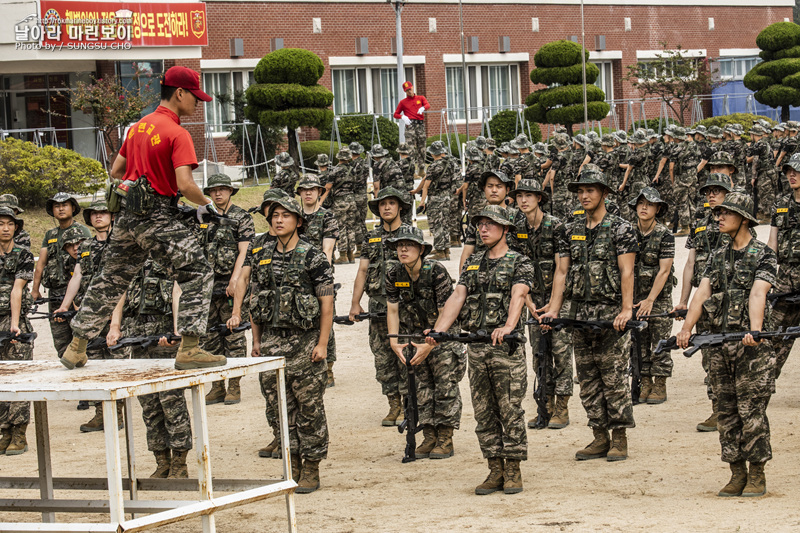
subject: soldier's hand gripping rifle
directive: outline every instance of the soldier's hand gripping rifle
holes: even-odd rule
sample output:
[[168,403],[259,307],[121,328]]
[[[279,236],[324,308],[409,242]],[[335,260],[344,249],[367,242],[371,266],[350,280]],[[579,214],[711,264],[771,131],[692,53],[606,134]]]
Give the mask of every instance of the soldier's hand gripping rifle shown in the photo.
[[[368,320],[379,319],[386,320],[386,312],[379,312],[377,313],[360,313],[355,315],[355,318],[359,320]],[[342,316],[334,316],[333,321],[335,324],[348,325],[353,325],[356,323],[350,320],[348,315],[344,315]]]
[[554,365],[552,350],[552,331],[543,331],[541,333],[537,353],[537,365],[535,370],[536,380],[536,387],[534,391],[534,398],[537,405],[537,418],[534,424],[535,429],[543,429],[548,427],[549,421],[553,413],[548,412],[547,405],[548,398],[547,391],[548,371]]
[[0,331],[0,346],[5,346],[9,343],[13,341],[29,344],[33,342],[33,340],[37,338],[37,332],[15,334],[10,331]]
[[[405,342],[425,342],[425,338],[430,338],[438,343],[451,342],[458,342],[466,344],[475,343],[481,343],[492,344],[492,332],[485,330],[479,330],[474,333],[460,332],[462,333],[453,334],[431,330],[429,333],[405,334],[391,334],[387,336],[390,338],[396,338],[400,341]],[[526,343],[526,338],[522,335],[518,333],[513,333],[503,336],[502,342],[509,345],[511,353],[515,352],[520,343]]]
[[[215,224],[222,225],[233,226],[238,227],[239,223],[237,220],[228,217],[226,214],[217,212],[218,213],[207,213],[203,215],[203,223],[214,222]],[[178,205],[176,208],[181,218],[190,221],[197,223],[197,209],[186,205]]]
[[[168,342],[175,342],[181,340],[181,336],[173,334],[165,334],[163,335],[123,337],[119,339],[115,345],[108,346],[105,337],[101,336],[94,339],[87,344],[87,349],[99,349],[107,346],[109,350],[115,351],[127,346],[139,346],[146,348],[157,344],[162,337],[166,337]],[[231,329],[224,323],[216,325],[209,329],[209,333],[217,333],[224,337],[239,332],[245,331],[251,329],[251,322],[243,322],[238,326]]]
[[688,310],[684,309],[682,310],[672,311],[664,313],[657,314],[645,315],[638,317],[638,320],[646,320],[656,318],[666,318],[679,319],[677,318],[685,319]]
[[70,320],[77,314],[77,310],[68,310],[70,311],[60,312],[47,313],[35,311],[29,313],[29,320],[46,319],[55,319],[57,318],[65,320],[65,321]]
[[[729,342],[740,342],[747,334],[751,334],[756,341],[775,338],[786,340],[800,337],[800,327],[789,327],[789,328],[772,331],[763,332],[759,331],[750,331],[727,333],[704,333],[691,335],[688,344],[689,348],[683,352],[684,356],[690,357],[699,350],[714,347],[718,347]],[[675,350],[679,349],[676,336],[673,336],[668,339],[659,341],[656,349],[654,353],[659,354],[669,350]]]
[[767,296],[768,301],[774,306],[777,302],[781,302],[789,304],[800,304],[800,289],[795,291],[791,291],[782,293],[771,292]]
[[416,446],[416,434],[423,429],[419,424],[419,415],[416,382],[415,371],[414,366],[410,362],[416,350],[412,345],[408,346],[406,356],[407,380],[408,391],[404,399],[404,420],[398,427],[399,433],[406,432],[406,444],[402,463],[412,462],[416,460],[415,452]]

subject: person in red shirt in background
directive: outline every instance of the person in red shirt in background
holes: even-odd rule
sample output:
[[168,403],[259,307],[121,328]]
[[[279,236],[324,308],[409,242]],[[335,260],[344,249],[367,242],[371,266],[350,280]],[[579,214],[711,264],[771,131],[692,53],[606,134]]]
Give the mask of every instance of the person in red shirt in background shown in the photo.
[[393,115],[395,119],[400,119],[405,125],[405,140],[413,149],[412,156],[415,162],[418,174],[424,175],[426,146],[426,138],[423,113],[430,108],[430,105],[424,96],[415,94],[413,84],[409,81],[405,81],[402,86],[406,94],[406,98],[402,99],[399,103]]
[[[199,348],[198,341],[206,332],[213,280],[213,271],[189,227],[178,218],[177,203],[179,190],[187,200],[198,205],[197,218],[202,222],[203,215],[216,212],[210,199],[206,198],[193,179],[192,170],[198,166],[193,143],[189,132],[180,126],[180,117],[192,116],[198,103],[212,101],[211,97],[200,89],[200,74],[186,67],[174,66],[165,73],[161,88],[161,101],[157,109],[130,128],[111,170],[111,176],[124,181],[113,189],[108,204],[112,212],[114,202],[124,198],[108,243],[101,272],[94,276],[76,316],[71,323],[74,336],[61,361],[69,370],[87,363],[86,349],[88,340],[98,337],[132,279],[149,257],[168,270],[170,276],[182,289],[177,320],[177,332],[182,337],[175,364],[177,370],[226,365],[226,358],[209,353]],[[108,342],[112,346],[118,340],[109,333]]]

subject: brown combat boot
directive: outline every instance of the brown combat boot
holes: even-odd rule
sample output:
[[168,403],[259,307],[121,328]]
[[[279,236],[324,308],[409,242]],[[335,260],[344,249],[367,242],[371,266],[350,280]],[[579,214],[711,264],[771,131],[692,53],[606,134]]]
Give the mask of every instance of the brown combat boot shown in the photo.
[[103,411],[103,406],[102,402],[97,402],[95,405],[95,412],[94,416],[91,420],[84,424],[80,425],[79,430],[82,432],[91,432],[102,431],[104,430]]
[[177,353],[174,367],[179,370],[183,370],[224,366],[227,361],[225,356],[211,354],[198,346],[199,338],[185,335],[183,335],[180,347]]
[[441,251],[437,250],[432,253],[432,254],[428,256],[429,258],[430,259],[442,261],[443,260],[449,260],[450,258],[449,251]]
[[258,455],[263,458],[271,458],[274,451],[279,450],[280,446],[280,439],[276,436],[267,446],[259,450]]
[[504,479],[504,460],[500,457],[488,458],[488,463],[490,472],[484,482],[476,487],[475,492],[476,495],[487,495],[497,491],[503,489]]
[[689,234],[689,227],[685,225],[681,225],[679,229],[674,235],[675,236],[685,236]]
[[66,368],[71,370],[75,368],[84,366],[88,360],[86,352],[88,341],[74,336],[60,360],[61,362]]
[[290,454],[291,468],[292,479],[297,483],[300,479],[301,472],[302,466],[302,460],[301,455],[292,453]]
[[659,404],[664,403],[667,399],[667,395],[666,384],[667,376],[657,376],[655,378],[653,388],[651,394],[648,396],[647,401],[648,404]]
[[12,440],[12,426],[8,426],[10,427],[0,429],[0,434],[2,435],[0,438],[0,455],[5,454],[5,452]]
[[743,490],[747,484],[748,476],[746,461],[742,460],[734,463],[729,464],[732,475],[728,483],[722,488],[718,494],[719,497],[732,497],[741,496]]
[[329,361],[327,364],[327,381],[326,388],[330,388],[335,386],[335,380],[334,376],[333,371],[334,362]]
[[231,405],[240,403],[241,399],[240,378],[230,378],[228,382],[228,386],[226,394],[224,400],[224,405]]
[[651,393],[653,389],[653,380],[651,376],[641,376],[641,389],[638,401],[641,403],[648,403],[647,400]]
[[523,491],[523,485],[520,467],[520,461],[515,459],[506,459],[503,480],[503,489],[505,494],[515,494]]
[[19,455],[27,451],[28,447],[26,437],[26,432],[28,424],[21,424],[12,426],[11,442],[7,447],[5,451],[5,455]]
[[764,468],[765,462],[758,463],[750,462],[750,466],[747,478],[747,483],[740,496],[747,497],[756,497],[764,495],[766,492],[766,482]]
[[312,493],[320,487],[319,472],[319,465],[320,461],[316,461],[307,459],[303,463],[297,488],[295,492],[301,494]]
[[610,448],[610,442],[607,428],[593,428],[594,440],[585,448],[576,453],[576,460],[586,460],[606,457]]
[[450,243],[450,247],[453,248],[457,248],[461,247],[461,243],[460,239],[456,238],[457,239],[451,239]]
[[226,394],[224,380],[214,381],[210,391],[206,394],[205,399],[206,405],[211,405],[223,402],[225,398]]
[[173,449],[172,454],[168,478],[177,479],[183,479],[188,478],[188,470],[186,460],[189,450],[179,450]]
[[170,449],[158,450],[153,452],[157,462],[157,468],[150,476],[150,478],[167,478],[170,472],[171,454]]
[[428,458],[431,452],[437,445],[437,435],[436,428],[431,425],[423,425],[423,434],[424,440],[415,450],[415,457],[418,459]]
[[348,259],[346,254],[344,254],[340,253],[338,258],[334,260],[333,264],[335,265],[344,264],[348,264]]
[[348,250],[347,255],[348,263],[354,263],[355,261],[354,253],[353,250]]
[[621,461],[627,459],[628,452],[626,430],[625,428],[612,429],[612,435],[611,446],[607,454],[607,461]]
[[436,428],[437,438],[437,442],[435,447],[431,451],[429,457],[431,459],[443,459],[451,457],[454,455],[454,448],[452,439],[454,428],[447,426],[439,426]]
[[569,396],[557,396],[554,409],[554,413],[549,422],[548,428],[553,429],[562,429],[570,424],[568,406]]
[[360,258],[361,256],[361,245],[356,245],[356,248],[354,254],[353,253],[354,258]]
[[390,409],[388,414],[382,421],[382,426],[398,426],[404,418],[402,408],[401,398],[399,394],[388,395]]
[[704,421],[700,423],[696,426],[697,431],[702,432],[710,432],[717,431],[718,417],[717,404],[715,399],[712,403],[712,414]]

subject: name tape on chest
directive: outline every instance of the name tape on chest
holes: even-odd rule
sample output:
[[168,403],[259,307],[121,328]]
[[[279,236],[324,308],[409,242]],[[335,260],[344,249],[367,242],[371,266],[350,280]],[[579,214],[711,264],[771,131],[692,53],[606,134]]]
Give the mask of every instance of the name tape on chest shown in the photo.
[[517,236],[518,239],[528,239],[528,234],[526,233],[518,233]]
[[572,241],[584,241],[586,240],[586,236],[584,235],[573,235],[571,238]]
[[776,214],[787,213],[788,213],[788,208],[779,208],[776,210]]
[[86,251],[81,254],[81,258],[87,257],[90,256],[91,252],[90,251]]
[[368,242],[371,244],[373,243],[377,243],[382,242],[382,238],[381,237],[377,237],[375,238],[370,238]]
[[264,259],[259,262],[260,267],[262,265],[266,265],[270,264],[272,260],[270,259]]
[[708,228],[705,226],[701,226],[695,229],[695,234],[699,233],[706,230]]
[[472,271],[479,270],[480,266],[481,265],[469,265],[466,270],[468,271]]
[[208,228],[208,224],[204,223],[202,224],[201,224],[198,226],[202,229],[206,229]]
[[262,250],[262,247],[252,248],[252,254],[255,254]]
[[410,283],[408,282],[395,282],[395,287],[410,287]]
[[52,239],[49,239],[47,242],[47,244],[53,244],[58,242],[58,239],[56,238]]

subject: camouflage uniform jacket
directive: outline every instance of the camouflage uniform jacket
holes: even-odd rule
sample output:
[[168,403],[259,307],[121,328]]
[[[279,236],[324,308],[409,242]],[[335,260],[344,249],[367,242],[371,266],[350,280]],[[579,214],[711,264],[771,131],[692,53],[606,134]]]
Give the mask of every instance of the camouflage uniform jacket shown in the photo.
[[23,248],[30,249],[31,247],[31,238],[30,234],[27,230],[23,229],[15,236],[14,240],[15,244]]
[[235,205],[231,205],[225,216],[230,220],[235,220],[238,224],[237,228],[230,225],[222,225],[212,222],[200,224],[199,244],[203,247],[204,254],[214,270],[215,284],[214,292],[216,292],[221,288],[216,286],[221,282],[227,284],[233,272],[236,260],[239,254],[238,245],[241,242],[249,243],[255,236],[253,217],[245,210]]
[[[637,227],[636,231],[638,240],[639,252],[637,253],[634,274],[634,303],[642,301],[648,297],[660,268],[660,260],[665,259],[673,259],[675,255],[675,241],[674,237],[667,227],[657,222],[650,234],[644,235]],[[670,274],[662,290],[658,295],[657,300],[671,303],[672,290],[677,282],[674,276],[674,265],[670,269]]]
[[560,235],[564,229],[560,219],[545,212],[538,228],[534,228],[529,225],[526,216],[520,212],[515,221],[515,228],[517,240],[519,244],[519,251],[528,257],[534,267],[534,276],[530,295],[540,298],[534,302],[538,305],[542,305],[549,301],[555,270],[555,261]]
[[350,164],[354,167],[353,171],[355,176],[354,193],[357,195],[367,195],[367,184],[369,177],[369,168],[367,162],[364,158],[360,157],[352,160]]
[[47,262],[44,268],[41,282],[44,287],[56,294],[63,294],[65,291],[71,277],[74,264],[69,255],[63,249],[61,237],[66,230],[74,226],[81,228],[85,235],[86,239],[91,239],[91,234],[88,228],[78,223],[74,223],[65,229],[55,228],[51,229],[46,232],[43,240],[42,247],[47,249]]
[[485,156],[484,163],[484,171],[495,170],[499,169],[502,161],[500,157],[494,153]]
[[410,191],[414,188],[415,170],[415,164],[413,159],[409,157],[405,158],[400,158],[397,163],[400,168],[403,175],[404,187],[398,190]]
[[172,296],[174,282],[169,278],[167,270],[151,259],[148,259],[133,279],[128,287],[126,300],[123,310],[123,316],[130,318],[138,318],[142,316],[160,317],[165,319],[169,316],[169,322],[172,323]]
[[383,224],[378,224],[375,228],[367,233],[362,244],[362,258],[367,258],[369,262],[365,284],[365,291],[370,299],[381,305],[385,308],[386,298],[386,272],[397,262],[397,254],[395,248],[386,245],[386,239],[397,234],[402,230],[411,231],[408,226],[402,224],[394,231],[386,230]]
[[295,194],[295,186],[299,178],[297,171],[292,167],[288,167],[286,168],[282,168],[275,176],[272,181],[271,188],[279,188],[288,193],[293,198]]
[[339,233],[338,223],[332,211],[322,208],[318,208],[313,214],[305,213],[305,220],[306,228],[303,234],[303,238],[322,251],[323,239],[338,239]]
[[446,158],[442,158],[431,163],[427,170],[425,179],[429,181],[428,196],[441,195],[449,195],[451,192],[451,188],[455,177],[453,173],[453,169],[451,164]]
[[486,205],[486,199],[483,190],[480,189],[479,184],[480,176],[484,171],[481,162],[470,162],[466,170],[465,181],[467,185],[466,197],[467,203],[470,213],[475,213],[484,206]]
[[[16,280],[21,279],[28,281],[33,280],[34,266],[33,254],[29,250],[15,245],[10,252],[0,255],[0,316],[11,315],[11,293]],[[33,304],[33,299],[29,291],[23,290],[20,318],[20,323],[25,320],[26,315]]]
[[354,194],[356,185],[357,178],[355,174],[355,169],[351,163],[339,163],[328,172],[327,178],[327,182],[332,184],[330,195],[333,199]]
[[777,285],[781,292],[785,292],[800,289],[800,285],[795,280],[800,280],[800,205],[794,199],[793,194],[789,193],[778,198],[776,202],[771,221],[771,226],[777,228],[777,255],[780,271],[780,275]]
[[387,278],[385,283],[388,302],[399,304],[400,331],[404,333],[415,333],[433,327],[438,317],[439,309],[443,307],[453,291],[453,281],[445,267],[437,261],[423,258],[418,280],[412,280],[405,267],[399,262],[394,263],[387,271]]
[[406,181],[401,168],[396,162],[387,156],[376,162],[373,171],[373,182],[378,182],[381,189],[389,187],[393,187],[403,191],[409,190],[406,186]]
[[79,306],[94,276],[99,273],[102,267],[102,261],[108,240],[100,241],[96,237],[90,240],[86,240],[81,243],[78,253],[78,259],[81,269],[81,281],[79,290],[74,300],[74,304]]
[[[712,252],[726,243],[730,238],[726,235],[721,234],[719,230],[719,224],[711,209],[706,209],[704,216],[696,220],[691,229],[685,246],[686,248],[695,250],[695,261],[694,270],[691,282],[692,286],[698,287]],[[755,230],[750,227],[750,233],[754,238],[756,235]]]

